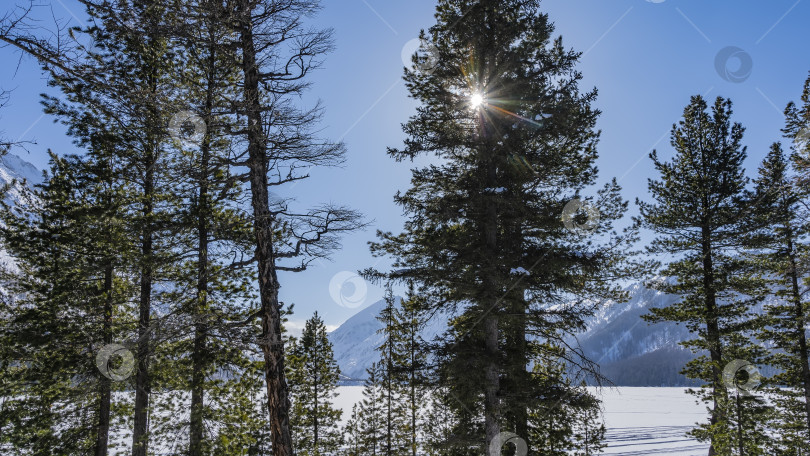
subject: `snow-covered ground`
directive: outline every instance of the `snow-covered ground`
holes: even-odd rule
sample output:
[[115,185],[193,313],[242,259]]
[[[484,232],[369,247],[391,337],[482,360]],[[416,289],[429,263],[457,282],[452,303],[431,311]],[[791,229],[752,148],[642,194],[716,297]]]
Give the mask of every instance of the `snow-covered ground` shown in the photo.
[[[686,394],[684,388],[621,387],[596,391],[603,401],[607,431],[607,447],[605,454],[614,456],[649,455],[684,456],[705,456],[708,451],[708,446],[688,438],[685,434],[698,422],[707,420],[707,413],[704,407],[695,403],[694,398]],[[344,411],[342,424],[346,421],[351,413],[352,405],[362,399],[362,386],[344,386],[339,388],[336,405]]]
[[605,412],[608,447],[604,454],[625,456],[638,455],[658,455],[703,456],[708,453],[708,446],[691,439],[684,435],[698,423],[706,421],[708,416],[705,406],[696,404],[694,397],[686,394],[684,388],[622,387],[602,390],[601,395]]

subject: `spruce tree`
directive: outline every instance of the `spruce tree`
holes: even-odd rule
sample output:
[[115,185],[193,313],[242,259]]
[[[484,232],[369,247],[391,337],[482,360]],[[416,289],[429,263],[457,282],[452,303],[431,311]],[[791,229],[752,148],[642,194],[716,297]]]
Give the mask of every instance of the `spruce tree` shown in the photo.
[[61,106],[57,99],[50,99],[51,109],[58,114],[68,112],[75,107],[98,117],[100,121],[115,126],[115,160],[121,164],[120,178],[130,183],[133,197],[125,219],[132,237],[140,243],[133,267],[139,283],[137,314],[137,338],[132,452],[132,456],[145,456],[148,452],[150,399],[153,381],[150,369],[157,348],[153,341],[155,311],[168,295],[161,290],[171,290],[166,278],[174,264],[174,253],[171,248],[175,228],[171,222],[178,200],[168,187],[170,180],[166,163],[168,159],[167,147],[170,140],[168,128],[173,96],[176,92],[176,75],[171,32],[180,2],[80,0],[91,20],[89,26],[72,29],[71,33],[91,43],[93,47],[82,47],[82,57],[69,72],[52,72],[53,82],[67,97],[67,106]]
[[563,338],[584,328],[584,321],[601,298],[618,297],[618,290],[606,284],[625,273],[620,267],[631,238],[616,234],[612,225],[627,209],[614,180],[594,194],[596,211],[577,211],[578,200],[595,183],[598,133],[594,128],[599,112],[592,107],[597,91],[581,92],[578,87],[581,76],[575,68],[580,54],[565,49],[561,39],[553,37],[553,25],[536,0],[439,0],[435,26],[421,36],[426,48],[414,57],[415,69],[406,69],[405,80],[411,96],[421,104],[416,113],[403,128],[408,137],[403,148],[388,150],[398,162],[425,154],[440,159],[435,164],[412,170],[411,188],[394,199],[410,215],[402,234],[381,233],[381,242],[371,245],[375,254],[389,254],[396,258],[391,280],[412,281],[427,295],[425,310],[458,310],[437,359],[442,360],[441,383],[456,400],[453,406],[459,415],[456,441],[458,448],[488,448],[502,430],[528,436],[529,410],[542,399],[527,368],[542,348],[538,340]]
[[647,249],[650,255],[665,255],[672,260],[662,269],[661,274],[672,277],[671,281],[656,281],[651,285],[664,292],[680,296],[680,301],[668,307],[653,309],[646,318],[651,321],[674,321],[685,325],[696,337],[681,344],[699,355],[696,359],[688,363],[683,372],[687,377],[705,381],[700,390],[692,392],[710,406],[710,421],[692,433],[702,441],[710,441],[709,455],[732,453],[733,429],[731,422],[734,406],[723,380],[724,367],[738,358],[752,363],[760,362],[763,353],[752,345],[751,338],[762,324],[761,320],[751,315],[752,306],[762,293],[761,282],[757,280],[750,262],[745,256],[747,234],[752,228],[754,202],[747,199],[745,188],[748,182],[743,169],[747,149],[742,145],[744,128],[738,123],[732,123],[732,102],[719,96],[710,110],[703,97],[694,96],[684,111],[683,118],[672,130],[671,143],[676,153],[670,162],[660,161],[656,150],[649,154],[661,178],[648,180],[653,202],[640,202],[640,224],[658,234]]
[[[547,398],[553,398],[554,402],[542,401],[530,411],[529,440],[543,455],[598,454],[605,445],[603,441],[606,431],[601,419],[601,410],[599,402],[583,385],[575,385],[565,365],[555,358],[548,361],[535,364],[532,370],[532,375],[539,386],[538,393]],[[552,352],[560,348],[551,346],[546,350]]]
[[427,353],[428,349],[426,342],[422,339],[421,334],[426,319],[424,314],[418,310],[425,307],[420,295],[416,294],[414,287],[410,286],[406,298],[397,314],[397,321],[395,327],[399,331],[400,349],[401,355],[396,369],[401,386],[400,399],[403,403],[407,423],[404,428],[407,435],[407,443],[412,456],[420,454],[424,432],[423,426],[425,422],[424,415],[426,408],[425,397],[429,392],[428,388],[429,378]]
[[341,444],[341,435],[337,424],[343,412],[335,408],[333,402],[335,398],[340,371],[334,358],[331,343],[328,338],[324,322],[316,312],[306,323],[300,341],[292,340],[289,353],[288,376],[291,386],[292,412],[290,421],[294,439],[294,448],[297,454],[304,456],[320,456],[332,454],[338,450]]

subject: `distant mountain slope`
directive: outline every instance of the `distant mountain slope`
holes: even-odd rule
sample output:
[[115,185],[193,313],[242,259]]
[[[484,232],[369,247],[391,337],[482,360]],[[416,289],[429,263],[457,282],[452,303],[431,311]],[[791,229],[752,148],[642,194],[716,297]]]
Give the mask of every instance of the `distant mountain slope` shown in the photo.
[[[357,313],[329,334],[336,360],[341,370],[341,377],[344,381],[359,380],[366,378],[366,369],[374,362],[379,361],[379,354],[375,349],[383,343],[383,336],[377,332],[383,328],[383,324],[376,319],[385,306],[385,300],[380,300]],[[430,320],[422,332],[422,337],[426,340],[431,340],[437,335],[443,332],[446,327],[446,319],[438,316]],[[396,297],[397,306],[401,305],[401,298]]]
[[626,288],[631,297],[629,301],[623,303],[607,302],[599,313],[587,323],[588,330],[576,337],[585,354],[600,365],[603,374],[618,386],[687,386],[695,384],[679,373],[685,363],[693,358],[693,354],[677,344],[691,337],[688,330],[684,327],[671,322],[651,324],[640,318],[654,308],[666,307],[676,302],[677,298],[646,287],[640,282]]
[[[0,188],[16,180],[17,184],[10,187],[4,197],[5,202],[11,205],[31,204],[31,201],[23,201],[21,189],[22,182],[25,182],[29,187],[42,182],[42,174],[35,166],[16,155],[12,154],[7,154],[0,157]],[[0,244],[0,267],[14,267],[13,259],[8,254]]]
[[[607,302],[599,313],[588,321],[588,330],[578,335],[574,342],[580,345],[587,356],[600,364],[603,374],[618,386],[687,386],[692,384],[678,372],[693,355],[677,344],[690,336],[685,327],[670,323],[649,324],[640,318],[652,308],[668,306],[678,298],[647,288],[639,282],[626,288],[632,298],[627,302],[621,303]],[[330,334],[337,362],[341,369],[344,380],[366,378],[365,370],[379,358],[375,348],[381,344],[383,338],[376,332],[383,327],[376,317],[385,305],[382,300],[364,309],[344,323]],[[431,340],[446,329],[446,317],[436,316],[423,331],[423,339]]]

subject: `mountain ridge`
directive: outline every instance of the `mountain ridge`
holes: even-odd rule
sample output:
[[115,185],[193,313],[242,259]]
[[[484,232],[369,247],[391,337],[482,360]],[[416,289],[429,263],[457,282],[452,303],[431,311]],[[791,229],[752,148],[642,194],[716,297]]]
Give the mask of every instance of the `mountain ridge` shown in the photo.
[[[648,313],[651,308],[668,306],[677,300],[677,296],[669,295],[646,287],[643,282],[637,282],[625,287],[631,298],[624,302],[607,301],[594,316],[587,320],[586,325],[588,329],[572,338],[571,342],[582,349],[585,356],[599,364],[601,373],[617,386],[692,386],[696,384],[679,373],[686,362],[693,358],[693,354],[678,344],[691,336],[687,329],[672,322],[648,323],[640,317]],[[328,335],[332,342],[336,360],[341,369],[343,382],[357,382],[365,378],[365,370],[380,357],[375,348],[382,343],[382,335],[377,332],[384,326],[375,318],[384,307],[384,301],[378,301],[361,310]],[[438,315],[427,323],[422,332],[423,339],[430,341],[446,329],[446,316]]]

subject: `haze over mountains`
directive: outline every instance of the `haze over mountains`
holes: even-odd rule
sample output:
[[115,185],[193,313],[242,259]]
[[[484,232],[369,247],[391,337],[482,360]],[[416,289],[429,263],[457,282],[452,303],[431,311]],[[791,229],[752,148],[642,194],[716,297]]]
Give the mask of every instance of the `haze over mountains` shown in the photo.
[[[578,335],[572,343],[578,343],[589,358],[599,364],[604,375],[618,386],[689,386],[694,384],[679,373],[685,363],[694,356],[677,344],[690,336],[686,328],[672,323],[662,323],[650,324],[640,318],[652,308],[668,306],[678,298],[648,288],[639,282],[626,287],[631,297],[629,301],[622,303],[607,302],[589,322],[587,331]],[[378,333],[383,325],[375,318],[386,304],[380,300],[359,312],[329,334],[345,382],[357,381],[366,377],[365,369],[380,358],[375,349],[382,341],[382,335]],[[446,315],[438,315],[426,325],[422,333],[424,340],[431,340],[445,330]]]

